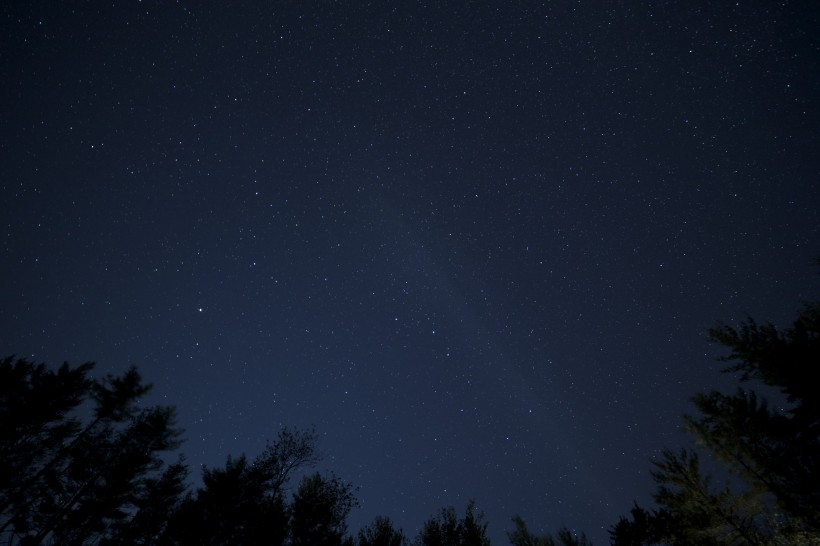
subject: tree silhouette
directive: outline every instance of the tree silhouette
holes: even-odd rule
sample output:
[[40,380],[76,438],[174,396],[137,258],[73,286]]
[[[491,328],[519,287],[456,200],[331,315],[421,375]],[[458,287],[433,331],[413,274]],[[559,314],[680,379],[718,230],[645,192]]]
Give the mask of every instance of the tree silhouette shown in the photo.
[[489,546],[490,542],[486,535],[487,524],[483,522],[483,513],[476,514],[475,503],[472,499],[468,504],[463,519],[458,519],[454,507],[443,508],[438,515],[425,522],[424,526],[414,542],[418,546]]
[[669,530],[672,524],[670,514],[664,510],[647,511],[635,504],[630,513],[631,519],[623,517],[620,518],[619,522],[610,529],[611,544],[615,546],[637,546],[661,544],[664,537],[669,535]]
[[[160,475],[163,464],[159,454],[178,448],[180,431],[174,428],[174,408],[159,406],[141,409],[136,404],[150,390],[133,367],[120,377],[108,376],[100,382],[87,377],[94,365],[90,363],[74,368],[65,364],[55,372],[22,359],[5,358],[0,364],[0,452],[5,468],[9,468],[0,485],[0,533],[10,543],[38,544],[46,541],[62,544],[81,544],[100,541],[111,535],[112,529],[133,518],[143,492],[154,476]],[[91,404],[91,417],[85,423],[78,417],[80,405],[87,401]]]
[[112,527],[110,536],[101,541],[101,546],[116,546],[143,545],[147,546],[158,544],[166,529],[169,515],[176,511],[182,501],[186,488],[185,480],[188,475],[188,469],[181,455],[177,462],[168,466],[160,476],[145,476],[137,484],[133,502],[136,511],[133,517],[118,522]]
[[401,530],[395,530],[390,519],[382,516],[377,516],[372,523],[361,529],[358,534],[357,546],[403,546],[407,540],[404,534]]
[[[49,369],[44,365],[10,357],[0,360],[0,541],[10,544],[186,545],[403,546],[408,539],[383,516],[359,531],[356,542],[347,535],[346,517],[357,504],[352,486],[334,476],[302,472],[318,461],[315,432],[284,429],[256,459],[229,456],[223,468],[203,469],[202,484],[194,493],[186,493],[187,468],[182,458],[167,465],[160,456],[180,446],[173,407],[141,407],[140,402],[150,389],[133,366],[121,375],[92,380],[93,363]],[[665,450],[654,468],[656,510],[648,511],[636,505],[609,530],[613,546],[684,545],[820,545],[820,401],[812,378],[820,366],[820,306],[805,305],[789,329],[783,330],[748,319],[737,328],[721,325],[709,331],[711,338],[729,349],[724,372],[736,374],[741,384],[733,395],[714,391],[697,394],[693,399],[698,414],[685,417],[686,429],[694,436],[700,449]],[[487,525],[471,500],[462,518],[449,506],[424,523],[413,543],[418,546],[488,546]],[[535,536],[517,515],[508,537],[512,546],[589,546],[588,540],[563,527],[554,535]],[[730,472],[722,484],[703,471],[700,460],[703,449]],[[774,393],[773,404],[761,395],[760,387]],[[289,484],[301,474],[301,480],[294,491]]]
[[2,529],[25,527],[24,508],[37,497],[37,491],[42,489],[45,476],[57,462],[81,427],[80,420],[70,414],[89,396],[92,382],[87,376],[94,364],[88,363],[72,369],[66,362],[55,373],[42,364],[35,364],[26,360],[8,357],[0,361],[0,455],[5,470],[0,474],[0,514],[3,518]]
[[711,337],[731,349],[731,353],[722,360],[733,363],[724,372],[740,373],[742,383],[755,380],[780,390],[787,400],[781,408],[773,409],[753,391],[739,389],[733,396],[714,392],[697,395],[694,400],[701,416],[687,418],[688,427],[698,440],[754,490],[773,494],[785,520],[781,522],[786,529],[820,531],[820,402],[815,383],[810,380],[820,372],[820,307],[815,304],[805,306],[789,329],[782,332],[770,324],[760,326],[750,319],[737,330],[724,325],[710,331]]
[[280,496],[269,494],[265,486],[265,479],[243,455],[235,459],[229,457],[224,468],[203,469],[203,485],[194,498],[188,498],[174,515],[161,542],[165,544],[242,545],[282,544],[286,535],[287,523],[284,504]]
[[343,482],[334,476],[324,477],[318,473],[304,477],[293,497],[291,509],[291,544],[295,546],[338,546],[345,543],[346,519],[349,513],[357,504],[351,485]]
[[316,435],[311,431],[284,430],[280,432],[276,441],[268,445],[264,452],[250,463],[243,454],[237,458],[229,457],[223,468],[203,469],[202,486],[194,495],[188,497],[173,515],[161,542],[165,544],[260,545],[282,545],[288,536],[288,509],[285,488],[295,471],[316,463]]
[[[693,399],[699,415],[685,417],[686,427],[699,444],[729,471],[732,480],[717,487],[710,476],[703,475],[697,451],[664,452],[652,474],[659,486],[654,498],[663,510],[653,513],[633,509],[632,520],[624,518],[610,531],[614,545],[655,543],[721,545],[820,544],[820,404],[812,378],[820,368],[820,308],[817,303],[804,306],[790,328],[782,331],[770,324],[760,325],[750,318],[736,329],[722,324],[710,331],[710,338],[731,350],[722,360],[731,363],[723,372],[738,374],[741,385],[735,394],[729,395],[714,391],[698,394]],[[774,392],[778,402],[774,408],[749,385],[751,381]]]

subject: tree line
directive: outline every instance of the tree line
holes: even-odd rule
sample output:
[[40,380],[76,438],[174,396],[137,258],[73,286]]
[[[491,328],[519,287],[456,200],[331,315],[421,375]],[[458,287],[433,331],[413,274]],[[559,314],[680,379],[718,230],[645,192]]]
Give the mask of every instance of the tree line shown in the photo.
[[[202,469],[201,485],[192,490],[188,485],[189,471],[182,455],[173,462],[167,457],[182,445],[173,406],[144,406],[141,402],[150,389],[134,366],[119,376],[92,379],[93,363],[53,368],[22,358],[8,357],[0,361],[0,542],[10,545],[120,545],[489,546],[484,518],[471,501],[462,515],[452,507],[443,508],[423,524],[417,536],[409,538],[384,515],[352,534],[345,521],[357,502],[353,485],[334,475],[311,471],[318,459],[316,434],[310,430],[283,429],[256,458],[229,457],[223,467]],[[651,472],[657,484],[651,509],[636,505],[609,528],[612,546],[689,545],[707,546],[820,545],[820,396],[816,379],[820,366],[820,305],[807,304],[786,330],[749,319],[737,328],[718,324],[709,336],[729,350],[724,371],[738,378],[736,393],[706,392],[694,396],[696,415],[683,417],[697,444],[692,448],[665,451]],[[508,539],[512,546],[587,546],[588,538],[561,527],[555,534],[534,535],[516,515]],[[722,463],[725,473],[718,478],[704,473],[700,461],[704,454]],[[754,387],[765,386],[779,398],[773,406]]]

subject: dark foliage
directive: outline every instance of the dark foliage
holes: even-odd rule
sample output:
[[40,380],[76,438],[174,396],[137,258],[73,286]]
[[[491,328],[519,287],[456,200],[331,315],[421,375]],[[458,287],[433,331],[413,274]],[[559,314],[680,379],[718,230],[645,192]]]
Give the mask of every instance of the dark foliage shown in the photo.
[[357,546],[404,546],[407,540],[403,532],[394,528],[390,519],[382,516],[377,516],[372,523],[360,530],[358,534]]
[[414,543],[420,546],[488,546],[490,542],[486,535],[487,524],[483,522],[483,513],[476,513],[475,502],[471,500],[468,504],[463,518],[459,519],[453,507],[442,509],[438,515],[425,523]]
[[[722,324],[710,331],[710,337],[730,350],[722,360],[731,364],[722,371],[737,374],[742,385],[733,395],[715,391],[698,394],[693,400],[700,414],[684,418],[687,428],[702,448],[729,471],[724,484],[717,486],[710,476],[702,474],[698,453],[692,450],[666,451],[652,473],[659,486],[654,498],[662,510],[650,513],[636,506],[630,519],[622,518],[611,530],[612,543],[617,546],[660,544],[731,545],[820,544],[820,398],[816,394],[815,376],[820,368],[820,306],[813,304],[803,308],[789,329],[781,330],[770,324],[760,325],[750,318],[736,329]],[[754,383],[779,391],[782,401],[773,407],[753,389]]]
[[[167,465],[161,455],[178,448],[180,431],[175,428],[173,407],[142,407],[140,401],[150,390],[134,367],[120,376],[92,379],[93,363],[54,369],[11,356],[0,361],[0,541],[10,545],[48,544],[117,546],[142,545],[404,546],[409,540],[384,516],[359,531],[356,540],[347,534],[347,518],[357,503],[352,486],[337,477],[304,472],[318,461],[315,432],[285,429],[257,458],[228,457],[224,467],[203,469],[202,486],[187,493],[188,470],[182,458]],[[712,339],[729,348],[725,372],[737,374],[741,384],[736,393],[704,392],[693,397],[698,415],[685,417],[686,426],[702,449],[729,471],[719,483],[702,471],[699,450],[664,451],[654,468],[656,511],[635,506],[609,530],[612,546],[688,545],[703,546],[754,545],[820,545],[820,402],[813,379],[820,364],[820,307],[807,305],[788,330],[748,320],[736,329],[722,325],[710,331]],[[487,525],[471,500],[461,518],[451,506],[425,522],[412,544],[420,546],[488,546]],[[563,527],[554,535],[533,536],[520,516],[507,536],[512,546],[590,546],[588,539]],[[757,382],[781,394],[774,406],[749,386]],[[290,484],[301,476],[297,487]]]
[[188,475],[188,469],[181,456],[177,462],[166,467],[162,475],[145,477],[138,482],[135,495],[133,516],[119,522],[111,528],[110,535],[101,541],[102,546],[116,546],[140,545],[149,546],[158,543],[166,530],[169,516],[179,508],[186,486],[185,480]]
[[349,513],[357,504],[351,485],[343,482],[335,477],[324,477],[317,473],[304,477],[298,489],[294,494],[291,509],[291,544],[295,546],[339,546],[346,542],[345,535],[347,530],[346,519]]
[[289,529],[289,511],[284,489],[294,473],[301,468],[314,464],[317,458],[315,450],[316,434],[285,429],[279,435],[276,441],[268,446],[263,453],[249,463],[244,455],[237,458],[229,457],[223,468],[203,469],[203,484],[194,495],[186,499],[172,516],[168,529],[162,538],[163,544],[263,545],[280,545],[285,543]]
[[[133,367],[120,377],[109,376],[99,382],[89,378],[93,363],[73,368],[66,363],[55,372],[23,359],[6,358],[0,364],[0,451],[5,469],[0,488],[0,532],[7,543],[39,544],[46,541],[62,544],[83,544],[113,539],[117,531],[128,526],[151,490],[167,486],[171,475],[163,473],[161,454],[178,448],[180,431],[174,428],[174,408],[158,406],[140,409],[136,402],[150,390]],[[156,536],[164,522],[150,523],[142,517],[138,523],[148,535]],[[81,406],[88,402],[91,416],[84,420],[79,417]]]
[[820,400],[815,379],[820,371],[820,306],[807,305],[799,314],[791,328],[781,332],[771,324],[759,325],[750,319],[737,330],[724,325],[710,331],[712,338],[728,347],[732,352],[723,360],[732,363],[725,371],[740,374],[743,382],[756,380],[780,390],[788,401],[782,408],[772,408],[752,391],[739,389],[733,396],[714,392],[697,395],[694,400],[701,416],[687,418],[687,424],[698,440],[754,489],[768,492],[776,498],[778,508],[788,520],[784,526],[820,532],[820,437]]
[[283,500],[267,491],[264,477],[242,456],[236,459],[229,458],[224,468],[216,469],[204,469],[203,474],[203,486],[194,497],[186,500],[174,515],[162,542],[168,544],[210,544],[214,545],[229,544],[246,545],[283,544],[286,533],[286,514]]
[[664,537],[669,536],[672,523],[670,514],[664,510],[647,511],[636,504],[631,510],[629,518],[621,517],[618,523],[611,528],[610,533],[612,546],[646,546],[663,544]]

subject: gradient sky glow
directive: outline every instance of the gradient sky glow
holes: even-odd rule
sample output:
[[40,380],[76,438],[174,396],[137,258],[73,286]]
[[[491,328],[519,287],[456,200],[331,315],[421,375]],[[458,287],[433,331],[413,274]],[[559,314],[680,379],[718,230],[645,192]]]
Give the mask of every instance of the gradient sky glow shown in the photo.
[[650,460],[663,448],[685,445],[679,419],[695,391],[727,385],[705,333],[718,319],[733,324],[747,315],[781,324],[817,292],[819,243],[820,47],[817,3],[808,1],[692,2],[604,1],[404,3],[322,2],[5,2],[0,9],[0,351],[51,363],[97,361],[97,373],[120,373],[133,362],[155,387],[150,400],[177,405],[190,466],[223,464],[228,454],[256,455],[282,426],[316,426],[326,456],[321,466],[358,485],[361,505],[350,518],[352,530],[384,513],[410,535],[441,506],[463,509],[471,497],[486,512],[494,544],[502,544],[514,513],[546,532],[564,525],[583,531],[598,545],[608,543],[606,529],[637,502],[651,504]]

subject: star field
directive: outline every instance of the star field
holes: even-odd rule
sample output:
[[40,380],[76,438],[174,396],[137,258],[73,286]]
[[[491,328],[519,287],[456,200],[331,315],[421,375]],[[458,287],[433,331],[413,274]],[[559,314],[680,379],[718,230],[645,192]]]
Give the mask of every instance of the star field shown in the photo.
[[559,2],[409,4],[139,1],[46,5],[12,1],[0,8],[0,201],[3,211],[0,251],[0,348],[47,363],[97,361],[97,373],[118,373],[133,362],[154,386],[152,400],[177,405],[190,467],[222,465],[228,454],[257,454],[282,426],[316,427],[326,456],[321,465],[360,487],[351,529],[387,514],[410,535],[441,506],[454,505],[460,512],[471,497],[486,514],[493,543],[504,544],[511,516],[519,513],[534,530],[553,531],[564,524],[605,545],[608,528],[637,501],[651,505],[650,460],[666,447],[676,448],[688,441],[679,428],[691,394],[723,383],[705,332],[718,320],[784,320],[817,292],[818,200],[820,97],[818,10],[811,2]]

